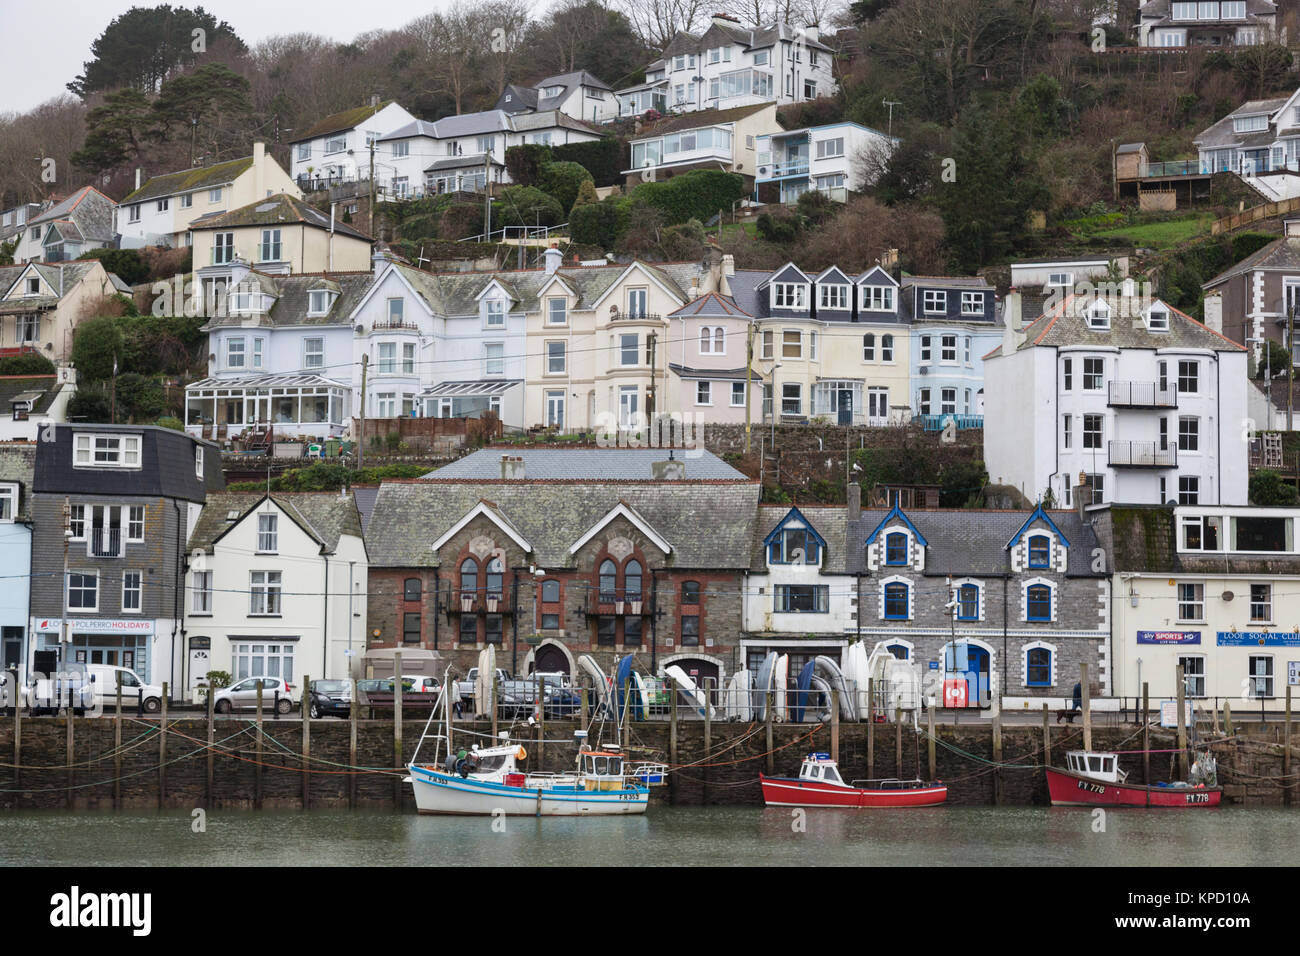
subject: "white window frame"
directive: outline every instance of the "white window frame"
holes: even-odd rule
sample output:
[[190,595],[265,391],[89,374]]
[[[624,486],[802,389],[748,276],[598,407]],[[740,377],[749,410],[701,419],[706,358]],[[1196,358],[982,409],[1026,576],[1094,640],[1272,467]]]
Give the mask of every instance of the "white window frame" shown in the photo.
[[278,617],[282,615],[282,594],[283,580],[281,570],[250,570],[250,604],[249,617]]
[[818,308],[839,311],[846,311],[850,308],[849,303],[849,286],[842,284],[818,284]]
[[[141,468],[141,436],[136,435],[93,433],[74,433],[74,447],[73,464],[74,468],[112,468],[136,470]],[[115,456],[115,460],[97,460],[99,454],[107,453],[111,450]]]
[[[65,585],[65,600],[69,613],[97,613],[99,609],[98,604],[99,586],[99,571],[94,569],[75,569],[69,569]],[[93,588],[84,586],[77,588],[78,592],[93,592],[94,602],[92,606],[74,606],[72,598],[73,591],[72,584],[73,575],[93,581]]]
[[[122,583],[121,612],[125,614],[143,614],[143,573],[139,570],[128,570],[123,573]],[[128,606],[128,595],[134,594],[135,602],[134,606]],[[130,586],[134,577],[134,587]]]
[[695,404],[698,406],[712,406],[712,382],[703,380],[697,382],[697,391]]
[[[324,368],[325,346],[324,337],[316,336],[308,336],[303,339],[303,369],[320,369]],[[318,343],[314,348],[313,343]]]
[[[1177,581],[1175,590],[1176,612],[1176,619],[1178,623],[1206,623],[1205,587],[1204,582],[1188,581]],[[1184,614],[1184,608],[1199,609],[1199,613],[1194,616]],[[1184,599],[1184,587],[1193,589],[1189,598]]]
[[12,523],[15,519],[18,507],[19,497],[18,485],[13,483],[0,484],[0,522],[7,523]]
[[985,304],[984,300],[985,298],[984,293],[963,291],[961,294],[961,305],[960,310],[962,315],[969,315],[973,314],[980,315],[984,313]]
[[808,308],[807,283],[773,283],[772,290],[772,307],[781,309],[802,311]]
[[946,314],[947,308],[947,292],[943,290],[923,290],[923,295],[922,299],[923,307],[924,314]]
[[274,512],[260,512],[258,516],[256,554],[278,554],[278,514]]
[[[545,342],[546,356],[546,366],[545,375],[565,375],[567,371],[567,348],[564,340],[549,340]],[[556,366],[558,361],[558,369]]]
[[505,372],[505,356],[504,352],[505,344],[501,342],[484,343],[484,376],[503,376]]
[[[1274,590],[1272,583],[1259,583],[1251,582],[1249,586],[1249,612],[1251,624],[1273,624]],[[1254,593],[1256,588],[1266,588],[1266,596],[1261,600],[1257,601]],[[1263,616],[1256,617],[1256,606],[1262,607],[1265,612]]]
[[732,382],[730,407],[743,407],[745,403],[745,382]]
[[895,311],[894,300],[895,289],[891,286],[864,285],[860,287],[863,295],[861,307],[864,311],[891,312]]

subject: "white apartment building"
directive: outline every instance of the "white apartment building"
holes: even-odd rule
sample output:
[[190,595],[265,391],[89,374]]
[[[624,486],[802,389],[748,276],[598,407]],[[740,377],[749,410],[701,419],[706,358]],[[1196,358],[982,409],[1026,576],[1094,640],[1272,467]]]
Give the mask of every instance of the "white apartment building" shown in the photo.
[[1093,503],[1118,501],[1139,504],[1241,504],[1247,501],[1247,446],[1243,436],[1247,414],[1247,354],[1240,346],[1159,300],[1138,297],[1064,296],[1029,326],[1022,326],[1020,293],[1013,291],[1005,297],[1003,342],[985,358],[984,460],[993,483],[1014,485],[1030,500],[1046,497],[1068,506],[1080,475],[1086,475]]
[[845,201],[848,193],[859,191],[875,182],[876,174],[899,141],[875,130],[852,122],[846,122],[761,135],[757,142],[756,200],[760,202],[794,203],[805,191],[816,190],[839,202]]
[[[373,102],[369,105],[326,116],[291,140],[291,176],[303,189],[319,189],[335,183],[370,179],[371,148],[381,137],[415,121],[415,117],[395,102]],[[376,148],[374,156],[376,173],[378,177],[383,159]]]
[[740,174],[752,186],[757,170],[757,146],[760,138],[779,130],[774,103],[759,103],[722,110],[711,110],[673,117],[655,124],[629,141],[630,168],[623,171],[628,187],[643,182],[669,178],[678,173],[699,169],[723,170]]
[[593,123],[604,123],[618,116],[618,103],[612,90],[605,82],[585,71],[577,71],[547,77],[530,87],[508,84],[493,108],[514,114],[545,112],[554,110],[573,118]]
[[733,107],[774,101],[780,105],[802,102],[835,93],[831,48],[821,43],[816,26],[802,29],[784,23],[749,29],[732,17],[715,13],[708,29],[700,37],[679,31],[657,59],[647,66],[645,83],[616,91],[620,116],[638,116],[652,109],[662,112],[686,112]]

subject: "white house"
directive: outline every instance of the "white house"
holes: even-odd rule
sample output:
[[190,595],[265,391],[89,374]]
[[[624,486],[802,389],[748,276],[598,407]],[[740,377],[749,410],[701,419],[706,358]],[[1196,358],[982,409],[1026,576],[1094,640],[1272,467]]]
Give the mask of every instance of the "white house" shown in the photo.
[[1130,503],[1239,504],[1247,502],[1247,449],[1242,430],[1247,408],[1247,354],[1240,346],[1159,300],[1138,296],[1063,296],[1036,320],[1022,328],[1020,293],[1012,291],[1005,297],[1003,342],[985,357],[984,451],[987,470],[993,483],[1014,485],[1030,500],[1046,496],[1069,506],[1078,475],[1086,475],[1093,503],[1117,501]]
[[68,365],[56,367],[56,374],[0,376],[0,441],[36,441],[45,426],[67,422],[67,404],[76,391],[76,371]]
[[851,122],[763,134],[758,137],[756,189],[758,202],[792,203],[806,191],[817,190],[842,203],[848,192],[856,192],[873,183],[878,172],[899,141],[876,130]]
[[413,122],[415,117],[395,102],[372,100],[371,104],[334,114],[322,119],[292,139],[290,175],[303,189],[319,189],[334,183],[369,179],[372,147],[377,177],[383,161],[376,144],[379,138]]
[[1138,37],[1140,45],[1146,47],[1182,47],[1195,46],[1210,47],[1249,46],[1274,40],[1278,6],[1271,0],[1147,0],[1139,9]]
[[351,493],[326,492],[285,494],[223,493],[209,496],[189,537],[184,618],[191,658],[186,697],[194,700],[197,683],[211,670],[227,671],[236,681],[251,676],[280,677],[301,691],[303,677],[337,679],[353,676],[352,664],[364,653],[368,566],[360,519]]
[[112,247],[114,242],[114,212],[116,205],[111,199],[90,185],[80,189],[26,222],[13,255],[14,263],[73,261],[90,249]]
[[832,69],[832,50],[820,41],[818,27],[799,28],[783,23],[749,29],[732,17],[715,13],[708,29],[700,37],[679,31],[657,59],[647,66],[645,83],[618,90],[619,116],[638,116],[649,110],[681,112],[728,108],[762,102],[796,103],[834,94],[836,85]]
[[192,244],[191,226],[278,193],[284,193],[301,200],[302,191],[266,151],[264,142],[254,142],[253,155],[212,165],[155,176],[141,184],[138,170],[135,190],[128,195],[117,209],[116,224],[123,248],[154,246],[182,247]]
[[543,112],[555,110],[573,118],[593,123],[602,123],[616,118],[618,114],[617,99],[608,84],[586,71],[578,71],[546,77],[530,87],[508,84],[493,108],[515,115],[531,112]]
[[623,171],[629,187],[644,181],[670,178],[678,173],[698,169],[720,169],[741,174],[751,186],[757,173],[757,144],[760,137],[779,131],[775,104],[768,102],[725,109],[689,113],[659,122],[629,140],[630,168]]

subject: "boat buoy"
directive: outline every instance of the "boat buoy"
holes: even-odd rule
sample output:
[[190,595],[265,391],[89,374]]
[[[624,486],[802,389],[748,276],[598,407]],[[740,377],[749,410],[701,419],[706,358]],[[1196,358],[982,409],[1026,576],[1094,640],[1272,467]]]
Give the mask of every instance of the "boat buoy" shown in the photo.
[[525,748],[521,745],[517,750],[515,755],[517,760],[522,761],[527,758],[527,752]]

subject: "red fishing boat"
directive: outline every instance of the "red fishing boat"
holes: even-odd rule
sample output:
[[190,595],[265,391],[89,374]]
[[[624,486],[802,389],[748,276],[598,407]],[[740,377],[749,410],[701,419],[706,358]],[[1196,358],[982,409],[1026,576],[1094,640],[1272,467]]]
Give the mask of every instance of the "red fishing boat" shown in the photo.
[[1127,783],[1127,773],[1119,768],[1116,753],[1073,751],[1067,753],[1067,769],[1048,767],[1046,773],[1052,806],[1196,808],[1219,806],[1223,788],[1213,785],[1215,769],[1213,758],[1207,754],[1196,761],[1190,775],[1194,781],[1208,779],[1212,782],[1179,783],[1150,786]]
[[855,780],[848,784],[843,781],[836,763],[826,753],[813,753],[804,758],[798,778],[759,776],[766,806],[863,808],[868,807],[920,807],[940,805],[946,801],[947,787],[940,782],[926,783],[920,780]]

